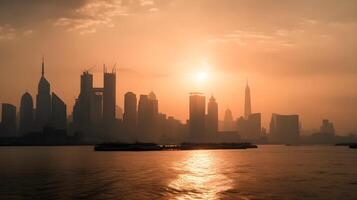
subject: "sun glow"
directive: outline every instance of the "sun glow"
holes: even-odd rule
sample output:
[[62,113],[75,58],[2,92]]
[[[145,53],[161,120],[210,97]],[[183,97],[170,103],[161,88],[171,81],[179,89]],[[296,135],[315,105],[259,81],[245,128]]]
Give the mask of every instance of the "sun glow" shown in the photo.
[[207,82],[209,80],[210,76],[210,68],[211,68],[209,64],[207,62],[203,61],[200,65],[196,72],[195,72],[193,77],[196,82],[197,83],[201,84]]
[[196,77],[196,81],[199,82],[203,82],[207,80],[208,78],[208,73],[205,71],[199,71],[201,72],[197,72]]

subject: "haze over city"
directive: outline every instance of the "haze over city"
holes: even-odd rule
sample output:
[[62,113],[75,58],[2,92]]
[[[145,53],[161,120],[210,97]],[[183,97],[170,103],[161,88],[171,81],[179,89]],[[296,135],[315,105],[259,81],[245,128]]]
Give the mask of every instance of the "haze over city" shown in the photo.
[[322,119],[327,118],[334,122],[336,130],[341,134],[346,134],[357,129],[357,91],[353,88],[357,83],[357,61],[355,55],[357,48],[357,3],[353,1],[336,2],[328,0],[304,1],[263,1],[163,0],[92,1],[4,1],[0,4],[0,102],[19,105],[21,95],[26,91],[36,95],[38,80],[41,73],[41,57],[45,54],[46,64],[46,78],[51,82],[52,88],[67,104],[69,114],[79,91],[79,77],[82,72],[89,69],[93,73],[96,86],[102,87],[102,65],[113,66],[117,63],[117,105],[123,108],[124,94],[130,90],[140,95],[154,91],[159,101],[159,111],[176,117],[183,122],[188,119],[188,93],[197,91],[202,92],[208,97],[213,93],[219,105],[219,118],[223,120],[224,112],[227,108],[231,109],[235,118],[244,114],[244,89],[248,78],[251,91],[253,112],[262,112],[263,127],[268,127],[272,113],[299,114],[304,129],[318,129]]

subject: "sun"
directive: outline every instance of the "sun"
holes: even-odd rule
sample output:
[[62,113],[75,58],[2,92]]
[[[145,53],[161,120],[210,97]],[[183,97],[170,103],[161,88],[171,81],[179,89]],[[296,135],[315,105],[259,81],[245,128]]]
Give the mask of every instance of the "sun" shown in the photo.
[[208,72],[206,71],[200,71],[196,73],[196,77],[195,77],[197,82],[201,83],[207,81],[208,77]]

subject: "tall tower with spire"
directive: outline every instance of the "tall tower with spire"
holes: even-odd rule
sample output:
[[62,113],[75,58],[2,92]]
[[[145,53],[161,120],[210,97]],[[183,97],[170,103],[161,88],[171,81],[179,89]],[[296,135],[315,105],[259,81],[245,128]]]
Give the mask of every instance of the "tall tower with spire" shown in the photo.
[[50,123],[51,117],[51,100],[50,87],[50,83],[46,80],[45,75],[45,66],[44,57],[42,57],[42,66],[41,77],[38,86],[38,92],[36,98],[36,107],[35,118],[36,126],[38,129],[42,129],[42,128]]
[[245,102],[244,117],[245,119],[249,119],[248,118],[251,114],[251,97],[250,88],[247,80],[247,84],[245,90]]

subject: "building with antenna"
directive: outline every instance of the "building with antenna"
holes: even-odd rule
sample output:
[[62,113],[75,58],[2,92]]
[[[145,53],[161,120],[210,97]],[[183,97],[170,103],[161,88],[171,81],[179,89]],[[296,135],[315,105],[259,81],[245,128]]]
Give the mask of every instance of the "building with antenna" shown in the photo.
[[116,69],[114,65],[112,72],[107,72],[105,65],[104,66],[104,74],[103,72],[104,77],[103,100],[103,118],[105,122],[113,122],[115,119],[116,99]]
[[36,101],[35,122],[35,127],[38,129],[42,130],[43,127],[48,125],[50,124],[51,116],[51,101],[50,84],[45,77],[45,67],[44,56],[42,59],[42,69],[41,76],[40,80],[38,84],[38,92],[36,97]]
[[[104,122],[106,125],[110,125],[114,123],[116,119],[115,115],[116,107],[116,69],[114,65],[112,72],[108,72],[104,64],[103,69],[103,87],[93,87],[93,74],[89,73],[92,68],[83,72],[80,78],[80,93],[77,99],[73,108],[73,122],[75,131],[79,131],[86,132],[94,131],[94,127],[99,128]],[[94,138],[97,136],[93,136]]]

